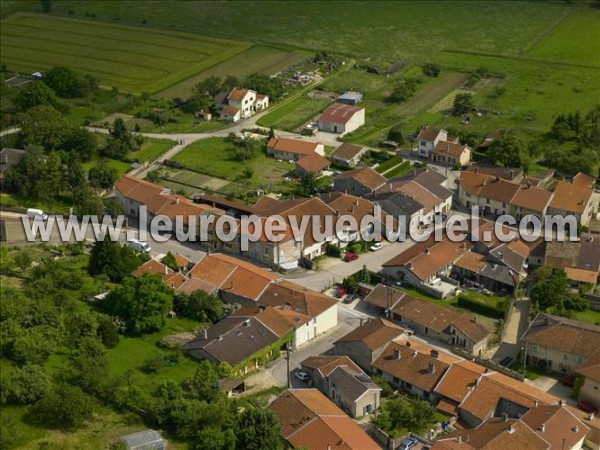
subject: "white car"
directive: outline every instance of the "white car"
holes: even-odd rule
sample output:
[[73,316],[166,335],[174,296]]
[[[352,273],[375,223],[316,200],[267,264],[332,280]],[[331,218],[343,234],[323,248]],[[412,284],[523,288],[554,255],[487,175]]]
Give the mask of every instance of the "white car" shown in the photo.
[[383,248],[383,244],[380,242],[378,242],[369,247],[370,252],[371,251],[377,251],[382,249]]
[[299,371],[294,374],[296,378],[303,382],[307,382],[310,378],[310,377],[307,372],[301,371]]

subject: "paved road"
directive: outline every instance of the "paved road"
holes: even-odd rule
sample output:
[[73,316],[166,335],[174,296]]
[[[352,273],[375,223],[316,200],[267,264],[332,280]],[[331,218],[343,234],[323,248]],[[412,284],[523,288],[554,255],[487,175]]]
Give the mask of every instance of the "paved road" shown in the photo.
[[530,302],[528,298],[524,298],[516,301],[511,313],[505,325],[502,341],[498,349],[491,359],[498,362],[507,357],[511,357],[515,360],[521,348],[521,338],[526,330],[528,325],[528,320],[530,309]]

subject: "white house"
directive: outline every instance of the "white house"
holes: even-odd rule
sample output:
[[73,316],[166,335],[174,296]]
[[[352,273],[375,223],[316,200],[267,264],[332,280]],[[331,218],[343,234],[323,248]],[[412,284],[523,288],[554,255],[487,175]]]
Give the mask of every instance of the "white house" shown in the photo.
[[354,131],[365,123],[365,108],[339,103],[334,103],[325,110],[318,121],[319,130],[333,133],[337,133],[341,135]]
[[429,155],[440,141],[448,141],[448,131],[427,125],[420,132],[417,138],[418,142],[418,155],[429,159]]
[[223,119],[235,122],[253,115],[257,112],[267,108],[269,104],[269,100],[268,96],[261,94],[249,89],[233,88],[227,97],[226,101],[227,105],[222,111],[221,116]]

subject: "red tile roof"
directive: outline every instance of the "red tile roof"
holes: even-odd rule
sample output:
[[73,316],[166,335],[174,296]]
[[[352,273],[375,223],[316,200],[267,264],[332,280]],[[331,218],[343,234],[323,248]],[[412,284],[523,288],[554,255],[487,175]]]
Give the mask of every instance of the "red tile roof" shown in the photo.
[[355,114],[365,109],[364,108],[340,103],[334,103],[325,110],[319,119],[319,121],[324,122],[330,122],[340,124],[345,124],[350,121]]
[[304,154],[308,155],[316,152],[319,145],[322,145],[319,143],[305,141],[297,139],[283,138],[271,138],[268,142],[267,147],[273,149],[274,151],[291,153]]
[[557,209],[573,213],[583,213],[593,193],[593,189],[577,183],[570,183],[566,181],[558,181],[554,190],[554,196],[550,204],[551,208]]
[[317,153],[313,153],[303,157],[296,162],[296,165],[302,169],[307,172],[318,172],[324,170],[328,168],[330,164],[329,160]]
[[373,169],[369,167],[365,167],[344,172],[335,179],[355,179],[369,189],[374,190],[379,188],[386,183],[387,179]]

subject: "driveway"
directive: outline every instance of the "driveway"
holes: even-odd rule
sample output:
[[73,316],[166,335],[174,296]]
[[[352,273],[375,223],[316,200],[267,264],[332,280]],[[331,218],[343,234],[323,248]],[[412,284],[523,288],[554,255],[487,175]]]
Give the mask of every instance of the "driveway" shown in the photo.
[[374,272],[379,272],[382,268],[382,264],[414,245],[414,241],[408,240],[404,242],[385,243],[382,249],[376,252],[369,252],[360,255],[358,259],[348,263],[336,258],[327,258],[321,262],[321,268],[316,271],[308,271],[291,273],[283,276],[293,280],[293,282],[310,289],[319,291],[323,291],[350,275],[354,274],[365,266],[370,270]]
[[498,349],[492,358],[495,362],[499,362],[504,358],[508,356],[516,359],[521,347],[521,338],[527,329],[528,323],[528,318],[530,310],[530,302],[528,298],[524,298],[516,301],[511,314],[506,322],[503,335],[502,340]]
[[572,395],[573,388],[564,385],[558,380],[554,378],[545,376],[541,376],[533,380],[525,379],[524,382],[541,390],[549,394],[553,395],[562,399],[566,401],[566,403],[572,406],[576,406],[577,401],[570,398],[571,393]]

